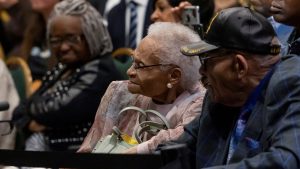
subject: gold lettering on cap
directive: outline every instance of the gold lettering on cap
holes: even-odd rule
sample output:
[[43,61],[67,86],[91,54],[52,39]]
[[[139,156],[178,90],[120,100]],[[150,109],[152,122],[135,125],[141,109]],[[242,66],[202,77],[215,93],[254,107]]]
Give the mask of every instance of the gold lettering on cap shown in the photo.
[[186,53],[191,54],[198,54],[204,49],[206,48],[204,47],[196,49],[188,49],[188,47],[184,46],[186,47],[182,47],[181,50]]
[[272,47],[271,48],[270,54],[271,53],[272,54],[276,54],[280,53],[281,49],[280,46],[274,46]]

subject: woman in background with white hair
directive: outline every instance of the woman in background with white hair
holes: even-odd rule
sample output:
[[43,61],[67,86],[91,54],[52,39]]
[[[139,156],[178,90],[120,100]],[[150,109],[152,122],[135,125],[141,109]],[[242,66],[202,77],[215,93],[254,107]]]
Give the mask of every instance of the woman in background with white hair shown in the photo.
[[153,151],[159,143],[177,138],[183,131],[183,127],[200,114],[205,90],[199,83],[200,76],[199,72],[200,62],[198,57],[186,57],[181,54],[180,47],[191,42],[195,42],[200,40],[198,35],[190,29],[180,24],[172,23],[160,23],[159,22],[150,26],[147,36],[143,39],[134,52],[133,57],[133,63],[127,72],[130,81],[122,81],[112,82],[106,92],[102,100],[96,115],[94,123],[79,151],[80,152],[91,152],[95,146],[98,140],[112,133],[112,129],[115,124],[122,132],[132,135],[137,122],[138,114],[133,111],[129,111],[117,121],[119,111],[128,106],[135,106],[145,110],[150,109],[158,111],[161,115],[165,116],[170,125],[169,130],[161,130],[157,135],[150,138],[145,139],[149,140],[130,149],[127,153],[149,153]]
[[101,98],[111,81],[120,79],[121,75],[117,71],[110,55],[112,48],[110,37],[106,28],[103,23],[103,19],[99,13],[85,0],[65,0],[56,4],[48,20],[47,35],[48,41],[52,52],[59,62],[55,67],[44,76],[41,88],[28,99],[25,104],[20,105],[15,111],[13,120],[19,129],[23,129],[27,134],[34,133],[26,142],[26,150],[57,150],[61,151],[78,149],[91,125]]

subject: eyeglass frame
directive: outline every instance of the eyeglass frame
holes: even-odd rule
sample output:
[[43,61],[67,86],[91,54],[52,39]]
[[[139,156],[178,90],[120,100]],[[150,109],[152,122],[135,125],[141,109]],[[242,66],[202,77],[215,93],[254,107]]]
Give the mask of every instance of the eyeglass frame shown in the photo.
[[[58,47],[62,45],[63,43],[67,43],[69,45],[77,45],[83,42],[84,41],[84,37],[83,34],[68,34],[66,35],[58,37],[60,36],[50,36],[48,40],[48,41],[50,45],[50,46],[54,47]],[[54,40],[53,39],[53,38],[58,38]]]
[[0,123],[8,123],[10,128],[9,131],[10,132],[4,133],[3,134],[1,133],[0,132],[0,136],[5,136],[11,134],[13,130],[14,126],[13,122],[10,120],[0,120]]
[[133,67],[136,71],[141,69],[145,69],[150,67],[165,66],[170,66],[174,64],[154,64],[150,65],[138,66],[138,63],[137,65],[135,61],[134,63],[134,59],[131,55],[132,62],[131,67]]
[[132,62],[132,65],[135,70],[143,69],[151,67],[162,66],[170,66],[173,64],[153,64],[151,65],[137,66],[138,65],[134,62]]
[[[207,60],[214,58],[228,56],[228,54],[233,53],[234,53],[234,51],[227,49],[221,48],[223,49],[221,49],[214,51],[203,54],[200,56],[199,57],[199,58],[201,65],[202,68],[202,65],[205,71],[207,68]],[[213,55],[213,53],[215,53],[218,55]]]

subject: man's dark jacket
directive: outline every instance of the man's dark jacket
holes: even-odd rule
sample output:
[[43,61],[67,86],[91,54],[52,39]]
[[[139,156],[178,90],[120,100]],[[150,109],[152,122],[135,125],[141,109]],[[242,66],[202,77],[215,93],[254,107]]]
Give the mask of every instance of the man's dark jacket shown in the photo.
[[245,127],[244,132],[230,161],[226,163],[230,138],[232,132],[240,110],[233,108],[228,108],[211,102],[208,95],[204,101],[204,105],[202,115],[185,127],[185,132],[176,143],[186,143],[190,152],[190,156],[191,164],[196,164],[195,168],[224,169],[277,169],[281,168],[288,169],[295,169],[300,168],[300,57],[296,55],[289,55],[282,58],[282,60],[277,66],[269,82],[265,88],[261,93],[261,97],[257,101]]

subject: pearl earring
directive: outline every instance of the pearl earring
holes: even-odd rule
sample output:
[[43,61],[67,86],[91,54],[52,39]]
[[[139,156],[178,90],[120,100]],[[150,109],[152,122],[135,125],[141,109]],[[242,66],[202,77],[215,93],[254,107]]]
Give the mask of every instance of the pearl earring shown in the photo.
[[171,89],[173,86],[171,83],[167,83],[167,88]]

